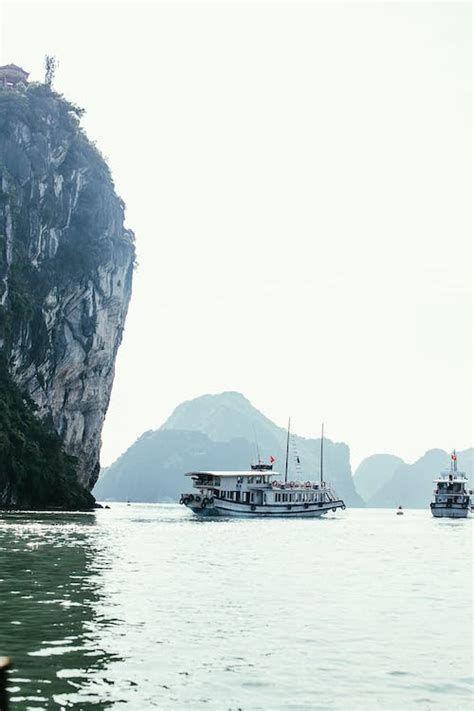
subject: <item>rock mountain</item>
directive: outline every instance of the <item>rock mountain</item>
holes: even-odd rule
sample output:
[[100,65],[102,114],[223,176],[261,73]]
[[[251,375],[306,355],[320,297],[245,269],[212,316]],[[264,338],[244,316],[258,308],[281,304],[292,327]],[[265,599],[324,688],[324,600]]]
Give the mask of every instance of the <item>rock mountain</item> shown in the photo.
[[[120,343],[131,292],[135,250],[133,233],[124,227],[124,204],[116,194],[107,164],[80,127],[81,110],[43,84],[0,88],[0,355],[5,397],[0,402],[0,502],[3,506],[76,505],[81,498],[64,500],[67,481],[56,481],[50,457],[52,435],[58,437],[66,479],[72,475],[80,491],[92,489],[98,476],[102,426],[113,385],[115,356]],[[46,476],[42,494],[32,495],[31,480],[35,460],[45,462],[35,481]]]
[[401,458],[394,455],[386,454],[374,454],[364,459],[357,468],[354,474],[354,483],[358,492],[366,502],[391,479],[394,473],[404,462]]
[[[226,392],[218,395],[205,395],[179,405],[159,430],[144,433],[101,477],[93,493],[100,499],[146,501],[177,500],[188,485],[183,475],[189,469],[246,469],[257,459],[256,442],[262,459],[266,461],[272,456],[276,457],[275,470],[282,472],[284,468],[286,440],[286,430],[276,425],[258,410],[242,395],[236,392]],[[355,490],[351,473],[348,445],[325,439],[325,476],[348,505],[363,506],[363,502]],[[289,479],[319,478],[319,439],[308,439],[293,435],[290,453]]]

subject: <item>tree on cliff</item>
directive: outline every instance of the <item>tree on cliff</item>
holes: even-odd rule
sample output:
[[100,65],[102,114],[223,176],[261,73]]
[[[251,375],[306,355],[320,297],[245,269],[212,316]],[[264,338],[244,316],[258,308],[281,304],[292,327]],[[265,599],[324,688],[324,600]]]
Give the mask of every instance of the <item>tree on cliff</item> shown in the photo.
[[45,69],[45,84],[51,89],[54,80],[59,63],[54,55],[46,55],[44,63]]

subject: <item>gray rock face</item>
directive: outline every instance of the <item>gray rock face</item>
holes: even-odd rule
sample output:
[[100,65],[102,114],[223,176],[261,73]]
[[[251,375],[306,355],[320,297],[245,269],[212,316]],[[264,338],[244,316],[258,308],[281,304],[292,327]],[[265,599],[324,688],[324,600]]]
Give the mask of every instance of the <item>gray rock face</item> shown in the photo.
[[114,375],[115,357],[121,340],[131,292],[134,257],[133,233],[124,228],[124,205],[115,193],[114,186],[105,162],[80,129],[77,109],[44,87],[31,85],[25,92],[5,91],[0,92],[0,305],[3,309],[0,331],[0,347],[9,357],[10,371],[16,383],[26,390],[38,407],[38,416],[51,423],[64,442],[66,452],[78,458],[78,481],[90,491],[98,476],[102,426],[109,402]]
[[394,473],[404,462],[401,458],[394,455],[386,454],[374,454],[364,459],[357,468],[354,474],[354,483],[357,491],[366,502],[391,479]]

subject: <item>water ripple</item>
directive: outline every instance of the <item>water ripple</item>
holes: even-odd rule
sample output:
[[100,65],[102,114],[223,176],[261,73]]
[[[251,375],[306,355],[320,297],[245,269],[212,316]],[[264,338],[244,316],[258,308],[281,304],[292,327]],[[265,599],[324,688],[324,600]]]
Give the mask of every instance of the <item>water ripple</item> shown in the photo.
[[436,526],[428,512],[407,511],[402,528],[392,511],[347,511],[319,521],[280,521],[198,520],[178,506],[114,505],[112,509],[88,514],[32,513],[0,515],[0,653],[11,656],[15,665],[9,677],[13,709],[110,709],[211,709],[217,711],[337,710],[465,709],[472,703],[472,634],[468,606],[472,596],[472,520],[456,526]]

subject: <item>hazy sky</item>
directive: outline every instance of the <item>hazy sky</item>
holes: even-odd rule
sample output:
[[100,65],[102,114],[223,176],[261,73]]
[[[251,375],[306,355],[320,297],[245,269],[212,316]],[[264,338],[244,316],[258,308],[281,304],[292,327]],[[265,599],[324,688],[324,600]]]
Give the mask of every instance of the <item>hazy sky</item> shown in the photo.
[[44,54],[56,54],[60,64],[55,87],[87,110],[83,124],[109,160],[118,190],[127,205],[127,224],[136,232],[139,266],[103,438],[103,464],[111,463],[142,431],[158,427],[179,402],[206,393],[237,389],[281,426],[290,414],[297,433],[316,437],[323,418],[330,438],[350,444],[353,465],[373,452],[392,452],[412,461],[430,447],[469,447],[472,423],[471,324],[471,53],[471,3],[290,3],[28,2],[3,2],[1,61],[22,64],[36,80],[42,79]]

